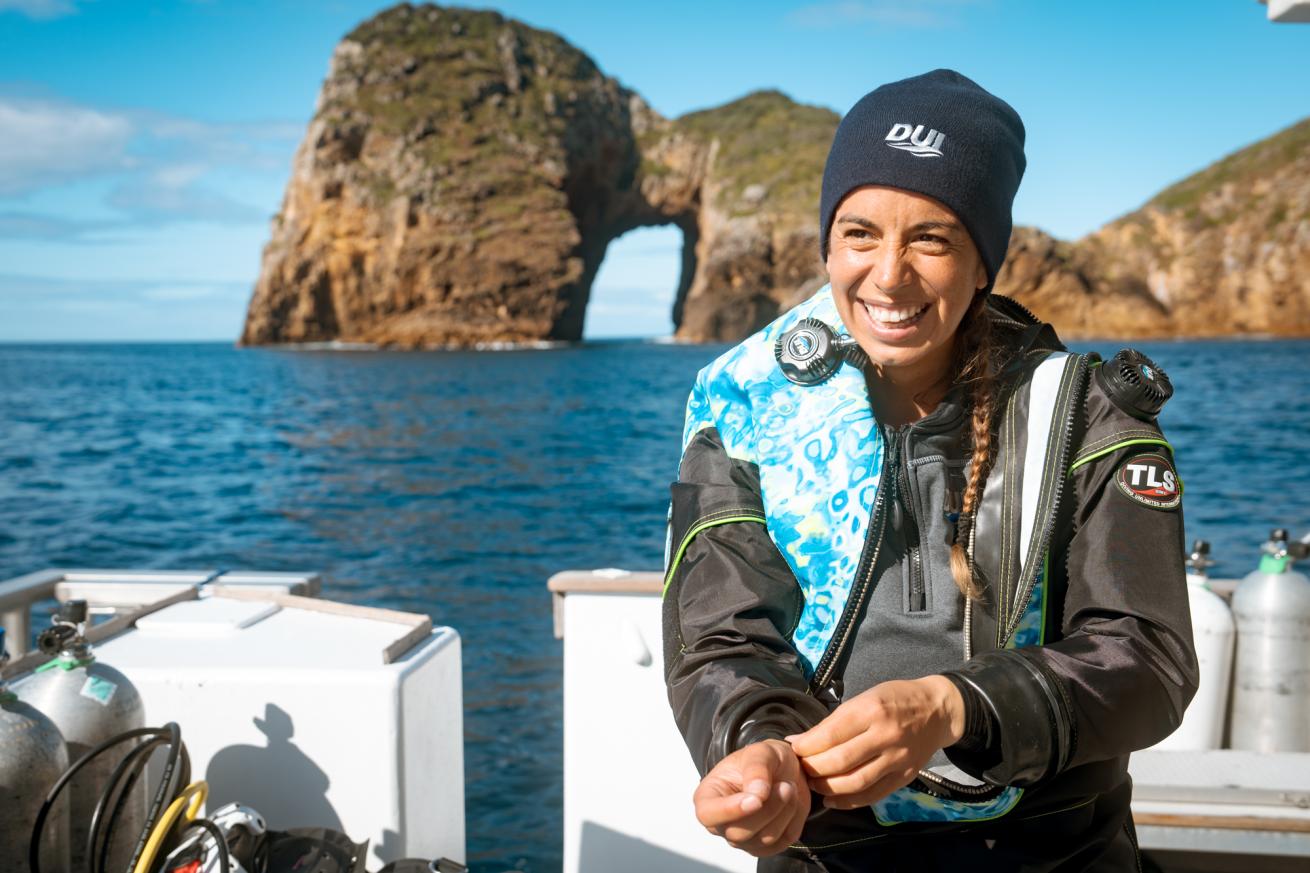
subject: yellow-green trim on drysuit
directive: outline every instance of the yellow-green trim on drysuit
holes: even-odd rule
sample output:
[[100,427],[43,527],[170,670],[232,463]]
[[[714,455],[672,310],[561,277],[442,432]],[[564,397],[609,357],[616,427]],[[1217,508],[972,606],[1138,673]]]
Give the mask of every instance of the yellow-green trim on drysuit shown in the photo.
[[[1140,444],[1160,445],[1169,449],[1171,456],[1174,452],[1172,445],[1166,440],[1162,438],[1139,438],[1122,441],[1106,448],[1078,458],[1071,465],[1067,474],[1071,475],[1078,468],[1093,460],[1128,446]],[[1183,480],[1177,475],[1179,493],[1180,497],[1184,490]]]
[[762,515],[752,514],[742,514],[704,520],[694,525],[683,538],[676,552],[671,558],[670,565],[665,577],[662,592],[662,598],[667,594],[667,590],[685,552],[694,538],[705,530],[723,524],[743,522],[752,522],[762,524],[767,524],[766,518]]

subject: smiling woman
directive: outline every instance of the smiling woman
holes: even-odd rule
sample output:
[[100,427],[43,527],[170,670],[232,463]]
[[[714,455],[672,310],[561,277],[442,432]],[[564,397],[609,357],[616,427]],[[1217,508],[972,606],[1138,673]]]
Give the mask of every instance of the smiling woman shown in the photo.
[[689,398],[679,479],[673,486],[664,606],[666,679],[675,718],[703,778],[693,797],[697,818],[708,830],[762,859],[758,869],[772,873],[937,870],[963,865],[1028,873],[1138,870],[1126,756],[1172,732],[1197,685],[1182,559],[1182,520],[1176,499],[1143,505],[1113,486],[1120,471],[1144,463],[1141,440],[1171,476],[1172,452],[1153,420],[1093,369],[1098,359],[1069,353],[1051,327],[992,290],[1011,236],[1010,208],[1025,166],[1023,124],[1011,107],[956,72],[940,70],[874,90],[839,125],[824,169],[819,237],[831,284],[702,370]]
[[882,392],[889,404],[902,397],[913,406],[891,411],[892,418],[904,422],[922,417],[946,392],[954,336],[977,293],[988,285],[988,273],[967,231],[946,207],[929,197],[884,186],[866,186],[850,192],[839,205],[826,261],[835,305],[847,330],[869,354],[879,378],[873,384],[895,386],[895,392]]

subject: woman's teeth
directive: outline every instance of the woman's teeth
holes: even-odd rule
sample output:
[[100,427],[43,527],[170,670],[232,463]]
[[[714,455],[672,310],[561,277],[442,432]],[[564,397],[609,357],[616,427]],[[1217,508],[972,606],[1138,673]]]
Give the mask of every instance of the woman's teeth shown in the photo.
[[927,310],[929,305],[925,303],[921,306],[908,306],[896,308],[876,307],[863,303],[864,307],[873,321],[880,326],[893,327],[903,327],[915,320]]

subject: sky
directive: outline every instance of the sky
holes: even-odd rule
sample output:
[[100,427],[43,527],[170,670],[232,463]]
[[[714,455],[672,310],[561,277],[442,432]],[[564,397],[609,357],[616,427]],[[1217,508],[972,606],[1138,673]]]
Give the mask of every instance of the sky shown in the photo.
[[[391,4],[344,0],[0,0],[0,341],[135,340],[234,340],[240,331],[271,218],[279,208],[294,151],[309,121],[332,48],[355,25]],[[796,100],[843,112],[874,86],[939,67],[955,68],[1012,104],[1026,124],[1028,169],[1015,204],[1015,220],[1072,240],[1139,206],[1165,186],[1310,115],[1310,25],[1272,25],[1256,0],[882,0],[616,3],[521,0],[481,6],[559,33],[667,117],[728,102],[758,88],[779,88]],[[635,230],[611,245],[593,290],[586,331],[588,337],[668,335],[682,234],[673,227]]]

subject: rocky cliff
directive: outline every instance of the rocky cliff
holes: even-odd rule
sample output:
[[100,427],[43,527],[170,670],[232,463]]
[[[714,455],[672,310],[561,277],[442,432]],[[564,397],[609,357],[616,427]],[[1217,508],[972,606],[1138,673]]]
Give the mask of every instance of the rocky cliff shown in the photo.
[[[269,240],[241,339],[243,345],[336,340],[404,347],[465,346],[494,342],[579,339],[593,279],[611,240],[636,227],[672,223],[684,231],[682,274],[672,315],[678,337],[691,341],[732,340],[745,336],[825,281],[814,232],[822,162],[839,118],[829,110],[795,103],[777,91],[759,91],[720,107],[667,120],[559,36],[486,11],[403,4],[360,25],[338,45]],[[1166,190],[1144,207],[1077,242],[1061,242],[1033,229],[1018,228],[997,286],[1055,322],[1065,336],[1109,335],[1133,337],[1243,333],[1310,334],[1310,119]]]
[[797,105],[778,92],[760,92],[713,110],[667,120],[558,36],[490,12],[405,4],[389,9],[355,29],[337,47],[265,253],[241,340],[245,344],[339,340],[407,347],[476,345],[487,341],[579,340],[591,284],[610,241],[638,225],[675,224],[684,231],[683,271],[674,316],[680,335],[695,340],[741,337],[770,320],[796,287],[820,272],[810,199],[837,116],[827,110]]
[[1074,243],[1063,243],[1032,229],[1017,230],[997,286],[1054,323],[1064,336],[1110,336],[1128,338],[1254,334],[1310,336],[1310,123],[1309,119],[1240,151],[1160,193],[1145,206]]

